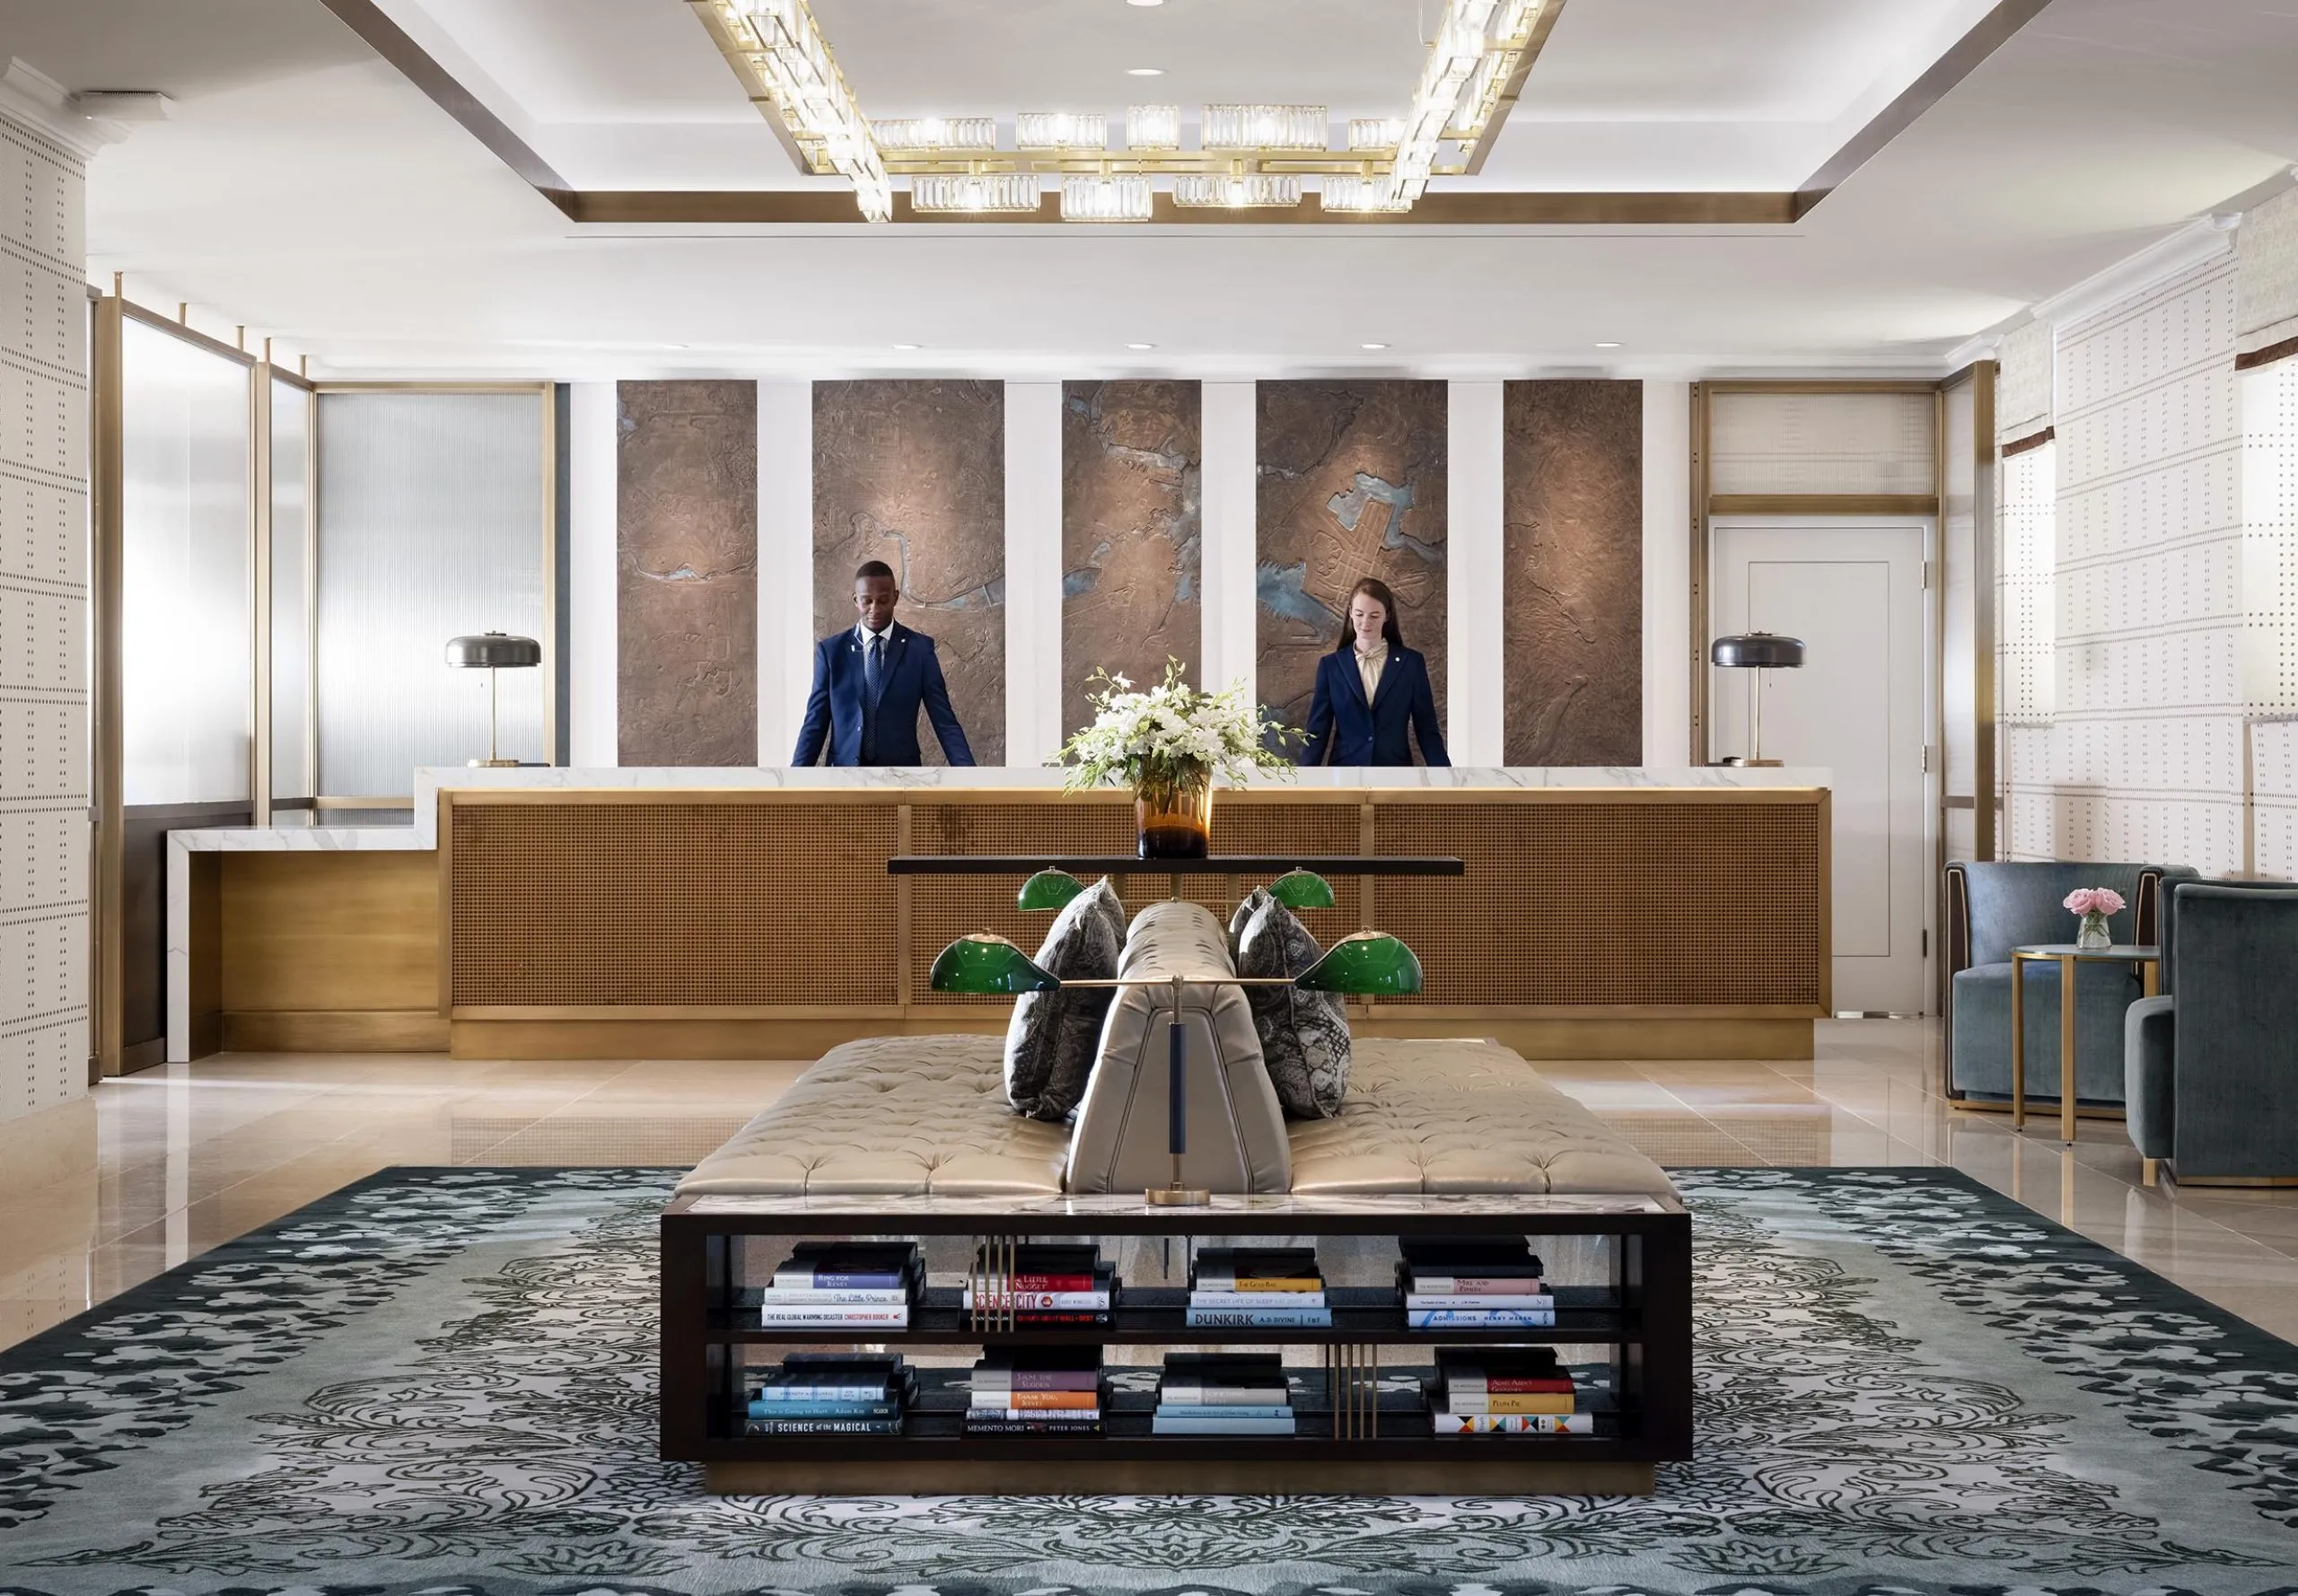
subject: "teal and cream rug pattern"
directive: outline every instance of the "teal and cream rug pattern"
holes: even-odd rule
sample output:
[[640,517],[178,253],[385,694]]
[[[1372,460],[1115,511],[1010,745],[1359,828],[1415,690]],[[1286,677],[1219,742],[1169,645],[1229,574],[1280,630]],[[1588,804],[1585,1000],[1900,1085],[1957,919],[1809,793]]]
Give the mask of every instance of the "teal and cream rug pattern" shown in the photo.
[[1698,1454],[1646,1498],[999,1497],[708,1497],[692,1468],[655,1459],[653,1218],[674,1177],[656,1171],[455,1169],[389,1171],[223,1248],[0,1356],[0,1593],[278,1596],[2046,1596],[2054,1592],[2298,1596],[2298,1351],[1952,1172],[1924,1170],[1679,1171],[1698,1216]]

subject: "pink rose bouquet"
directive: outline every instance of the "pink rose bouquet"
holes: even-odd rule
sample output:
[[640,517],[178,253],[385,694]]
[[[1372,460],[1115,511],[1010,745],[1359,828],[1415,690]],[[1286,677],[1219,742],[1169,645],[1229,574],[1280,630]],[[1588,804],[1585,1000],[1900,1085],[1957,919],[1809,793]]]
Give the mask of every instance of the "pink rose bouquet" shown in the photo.
[[2126,902],[2119,893],[2109,888],[2081,888],[2073,891],[2064,899],[2063,907],[2081,917],[2075,945],[2083,948],[2104,948],[2111,945],[2111,934],[2108,926],[2108,916],[2124,909]]

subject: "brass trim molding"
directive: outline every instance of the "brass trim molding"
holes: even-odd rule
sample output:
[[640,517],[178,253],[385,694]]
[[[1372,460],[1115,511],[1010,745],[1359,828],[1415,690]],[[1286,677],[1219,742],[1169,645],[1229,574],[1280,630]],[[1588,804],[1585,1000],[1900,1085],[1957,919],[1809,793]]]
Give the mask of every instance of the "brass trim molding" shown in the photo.
[[1716,495],[1709,498],[1709,513],[1715,516],[1746,514],[1823,516],[1840,515],[1937,515],[1940,507],[1936,495],[1884,495],[1784,494],[1780,495]]
[[2037,432],[2001,445],[1997,454],[1999,460],[2008,460],[2030,452],[2055,440],[2055,426],[2046,426]]

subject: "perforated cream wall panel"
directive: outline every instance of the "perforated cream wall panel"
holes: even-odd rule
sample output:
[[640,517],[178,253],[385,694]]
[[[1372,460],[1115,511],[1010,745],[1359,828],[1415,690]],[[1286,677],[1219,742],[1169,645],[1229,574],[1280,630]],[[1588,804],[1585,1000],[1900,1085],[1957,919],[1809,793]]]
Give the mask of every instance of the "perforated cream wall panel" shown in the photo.
[[2298,723],[2281,722],[2252,726],[2254,869],[2260,874],[2298,881]]
[[1997,670],[1998,718],[2005,725],[2047,725],[2056,702],[2056,631],[2057,489],[2055,445],[2047,443],[2003,460],[2000,469],[1999,507],[2002,543],[1998,563]]
[[36,132],[0,117],[0,1120],[52,1106],[84,1093],[88,1052],[88,828],[86,648],[87,389],[82,163],[78,156]]
[[2241,663],[2244,702],[2251,710],[2264,712],[2298,710],[2298,357],[2243,373],[2239,380],[2244,427],[2241,500],[2243,517],[2241,595],[2244,618]]
[[[2060,857],[2141,859],[2231,871],[2243,864],[2241,416],[2235,370],[2235,269],[2227,255],[2062,330],[2057,338],[2055,706],[2037,795],[2047,799],[2048,817],[2026,810]],[[2021,853],[2033,853],[2038,837],[2022,837]]]
[[1711,404],[1711,491],[1716,495],[1829,494],[1848,495],[1930,494],[1934,487],[1934,400],[1930,393],[1720,393]]

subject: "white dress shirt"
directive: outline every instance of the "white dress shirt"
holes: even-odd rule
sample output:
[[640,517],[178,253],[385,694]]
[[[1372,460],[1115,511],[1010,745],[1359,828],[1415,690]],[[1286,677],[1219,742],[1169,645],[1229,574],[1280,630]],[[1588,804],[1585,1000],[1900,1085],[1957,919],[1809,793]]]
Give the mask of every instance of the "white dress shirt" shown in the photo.
[[1388,645],[1383,640],[1370,653],[1358,646],[1354,649],[1355,661],[1368,706],[1373,699],[1389,654]]

